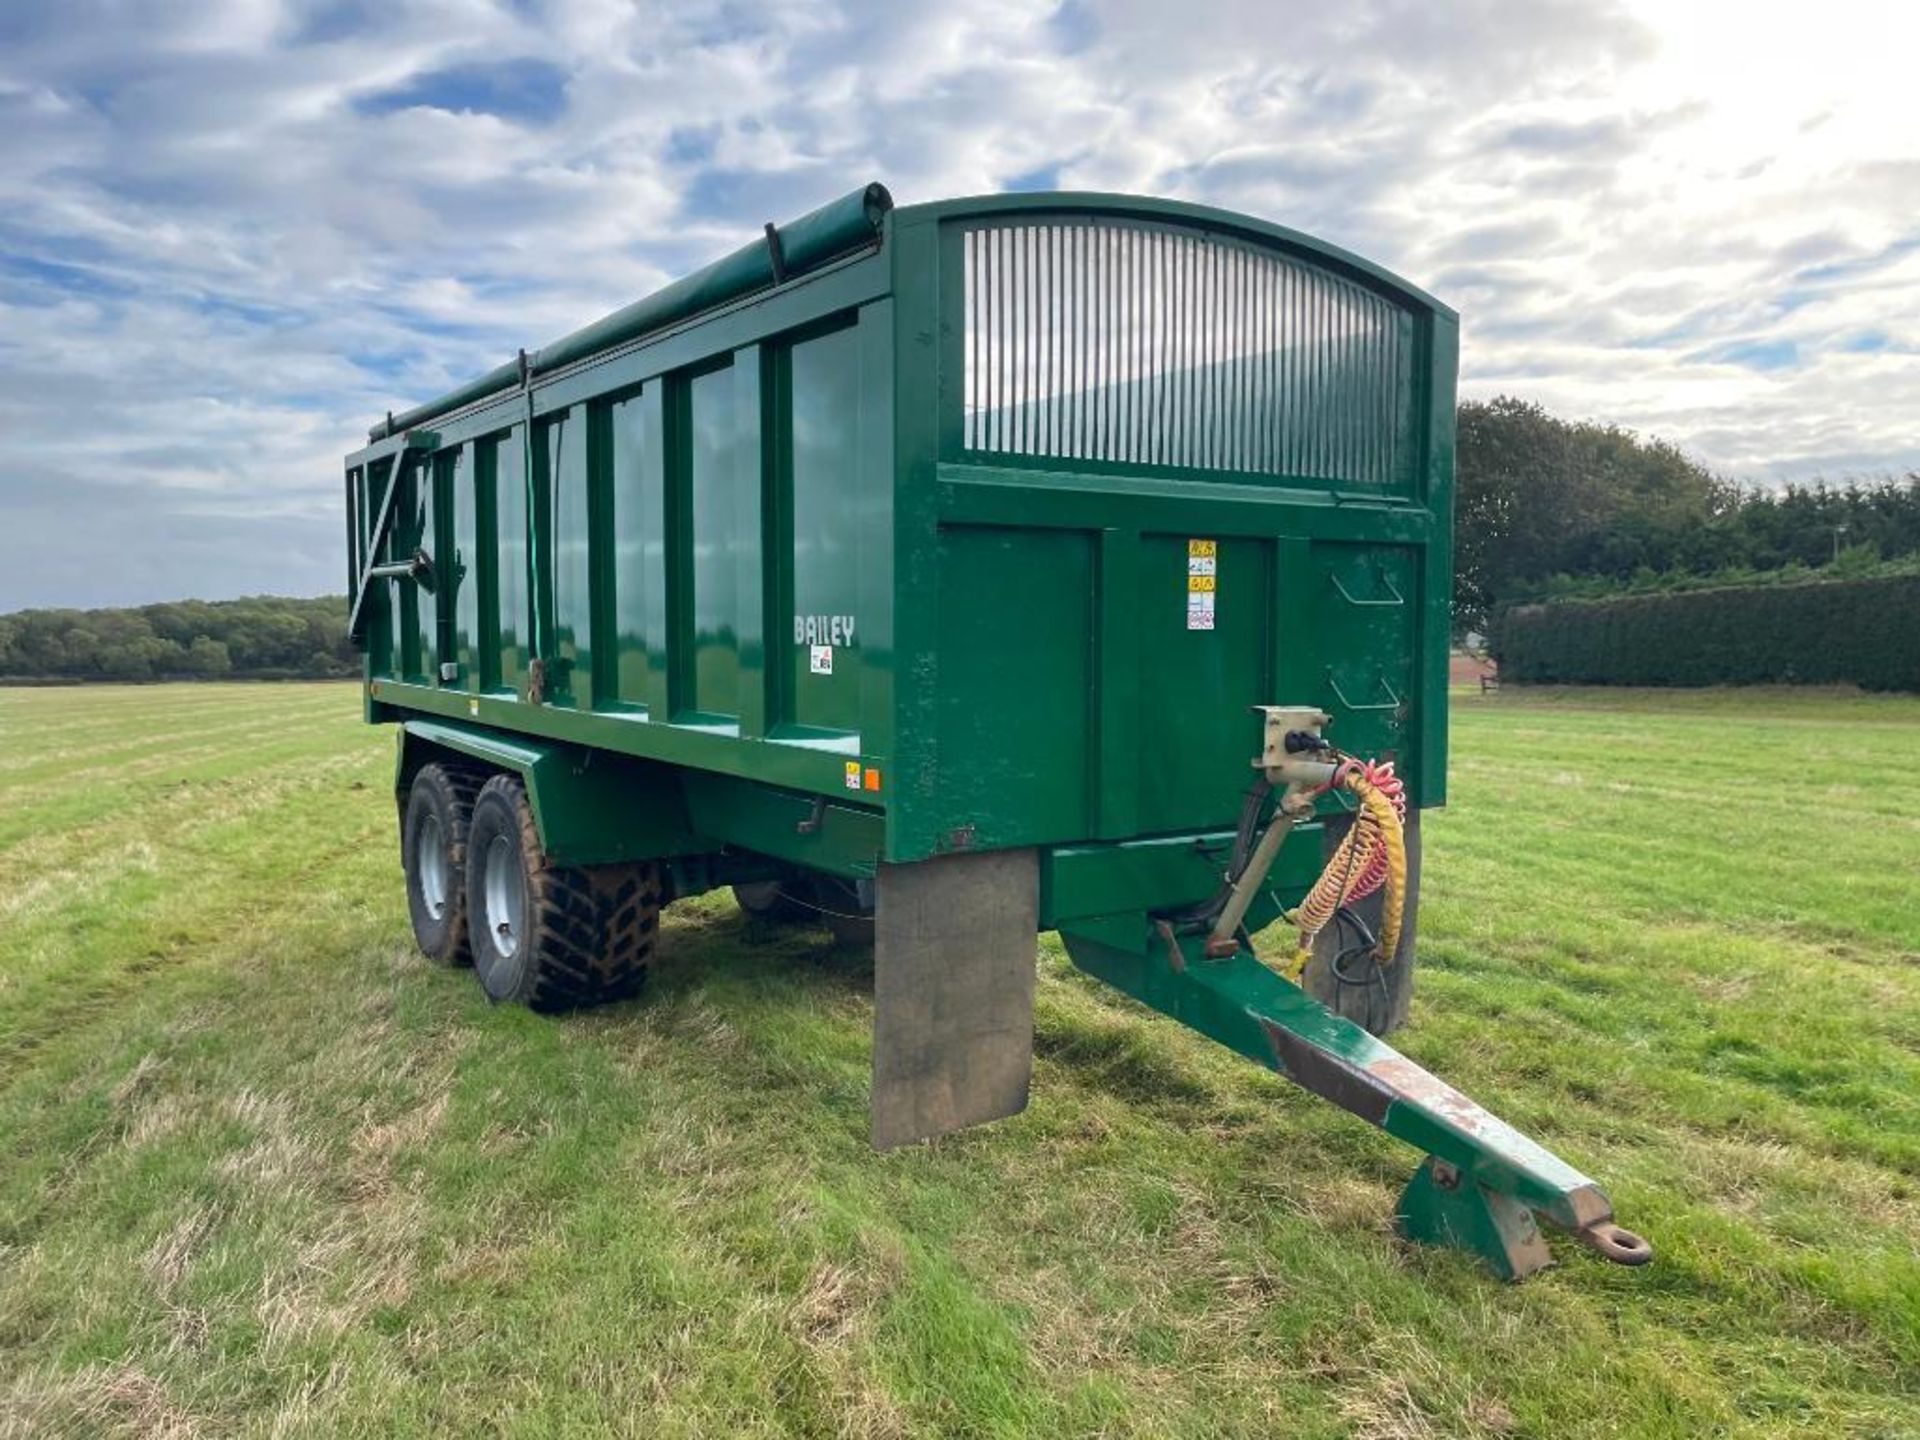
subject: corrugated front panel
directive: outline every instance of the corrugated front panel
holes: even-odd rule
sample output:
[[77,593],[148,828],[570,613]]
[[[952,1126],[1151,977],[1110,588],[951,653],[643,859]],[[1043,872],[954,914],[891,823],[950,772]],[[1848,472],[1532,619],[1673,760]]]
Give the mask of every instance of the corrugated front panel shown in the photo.
[[973,455],[1042,457],[1177,469],[1247,473],[1385,489],[1410,488],[1414,458],[1414,318],[1392,300],[1344,276],[1209,230],[1091,216],[979,221],[964,227],[964,450]]

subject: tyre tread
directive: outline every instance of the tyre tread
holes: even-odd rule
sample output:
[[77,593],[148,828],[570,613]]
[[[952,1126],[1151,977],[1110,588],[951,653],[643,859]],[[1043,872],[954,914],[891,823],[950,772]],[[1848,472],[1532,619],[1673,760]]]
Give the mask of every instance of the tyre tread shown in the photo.
[[581,1008],[631,997],[643,983],[657,940],[663,893],[659,867],[652,861],[574,867],[556,864],[545,854],[523,783],[515,776],[501,775],[484,788],[501,790],[513,809],[521,852],[527,861],[530,961],[521,999],[536,1011],[551,1012]]

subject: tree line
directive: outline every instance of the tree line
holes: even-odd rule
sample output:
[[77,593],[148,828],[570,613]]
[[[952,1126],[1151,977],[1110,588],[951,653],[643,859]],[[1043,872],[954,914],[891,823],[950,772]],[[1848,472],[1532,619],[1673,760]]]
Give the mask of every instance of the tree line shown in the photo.
[[[1484,630],[1502,606],[1531,599],[1797,580],[1814,572],[1841,578],[1910,571],[1920,560],[1920,474],[1868,483],[1793,485],[1766,491],[1720,478],[1670,444],[1610,425],[1562,420],[1529,401],[1503,397],[1458,407],[1455,627]],[[330,596],[308,599],[257,597],[221,602],[185,601],[123,609],[45,609],[0,616],[0,678],[132,681],[167,679],[342,677],[359,673],[359,659],[347,640],[344,600]]]
[[1529,401],[1503,397],[1458,407],[1455,621],[1459,629],[1483,628],[1502,605],[1557,594],[1684,588],[1694,579],[1732,585],[1819,569],[1856,577],[1885,568],[1883,563],[1920,555],[1920,474],[1863,483],[1788,485],[1776,491],[1740,485],[1715,475],[1672,445],[1609,425],[1562,420]]
[[116,609],[37,609],[0,616],[0,679],[98,681],[329,678],[358,674],[359,658],[347,639],[345,603],[338,595],[308,599],[256,597],[220,602],[184,601]]

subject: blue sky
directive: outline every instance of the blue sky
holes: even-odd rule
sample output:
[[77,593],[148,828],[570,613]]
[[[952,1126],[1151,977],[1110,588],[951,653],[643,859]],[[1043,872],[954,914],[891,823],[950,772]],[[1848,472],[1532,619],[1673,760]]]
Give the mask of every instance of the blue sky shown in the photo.
[[1920,455],[1920,108],[1908,70],[1920,36],[1909,6],[1619,3],[1230,0],[1174,8],[1159,0],[978,0],[963,6],[821,0],[654,4],[621,0],[6,0],[0,32],[0,608],[340,588],[339,459],[369,423],[591,319],[813,204],[877,177],[902,201],[1049,185],[1171,194],[1241,209],[1330,238],[1408,276],[1462,310],[1464,394],[1521,393],[1565,414],[1612,420],[1676,441],[1722,472],[1756,482],[1908,471]]

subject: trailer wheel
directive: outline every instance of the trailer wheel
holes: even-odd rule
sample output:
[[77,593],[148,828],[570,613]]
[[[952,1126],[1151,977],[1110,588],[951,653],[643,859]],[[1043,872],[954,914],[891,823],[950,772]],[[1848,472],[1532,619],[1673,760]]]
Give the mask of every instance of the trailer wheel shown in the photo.
[[[1421,863],[1419,811],[1410,809],[1405,825],[1408,866],[1408,889],[1401,935],[1392,965],[1382,966],[1356,955],[1342,964],[1340,954],[1359,940],[1352,927],[1338,918],[1317,936],[1304,976],[1306,990],[1330,1009],[1380,1036],[1402,1027],[1408,1019],[1413,989]],[[1373,935],[1378,933],[1384,901],[1383,893],[1377,892],[1349,907]],[[1324,853],[1330,858],[1352,821],[1342,817],[1328,820],[1325,828]]]
[[432,960],[446,965],[465,965],[471,960],[467,918],[467,890],[464,871],[472,810],[486,776],[466,767],[435,763],[420,768],[410,784],[401,829],[402,853],[411,923],[418,947]]
[[652,862],[576,867],[556,864],[544,853],[524,785],[516,775],[498,775],[486,783],[474,804],[468,851],[467,894],[474,965],[484,990],[494,1001],[522,1003],[538,1011],[559,1011],[625,998],[638,990],[655,946],[662,892],[659,868]]
[[775,879],[733,885],[732,891],[739,908],[753,922],[769,925],[781,925],[807,922],[814,913],[813,909],[793,898],[788,888],[796,882]]
[[873,947],[875,940],[875,919],[871,903],[863,903],[859,889],[841,877],[823,873],[814,877],[813,892],[816,903],[815,915],[831,934],[838,945],[849,948]]

